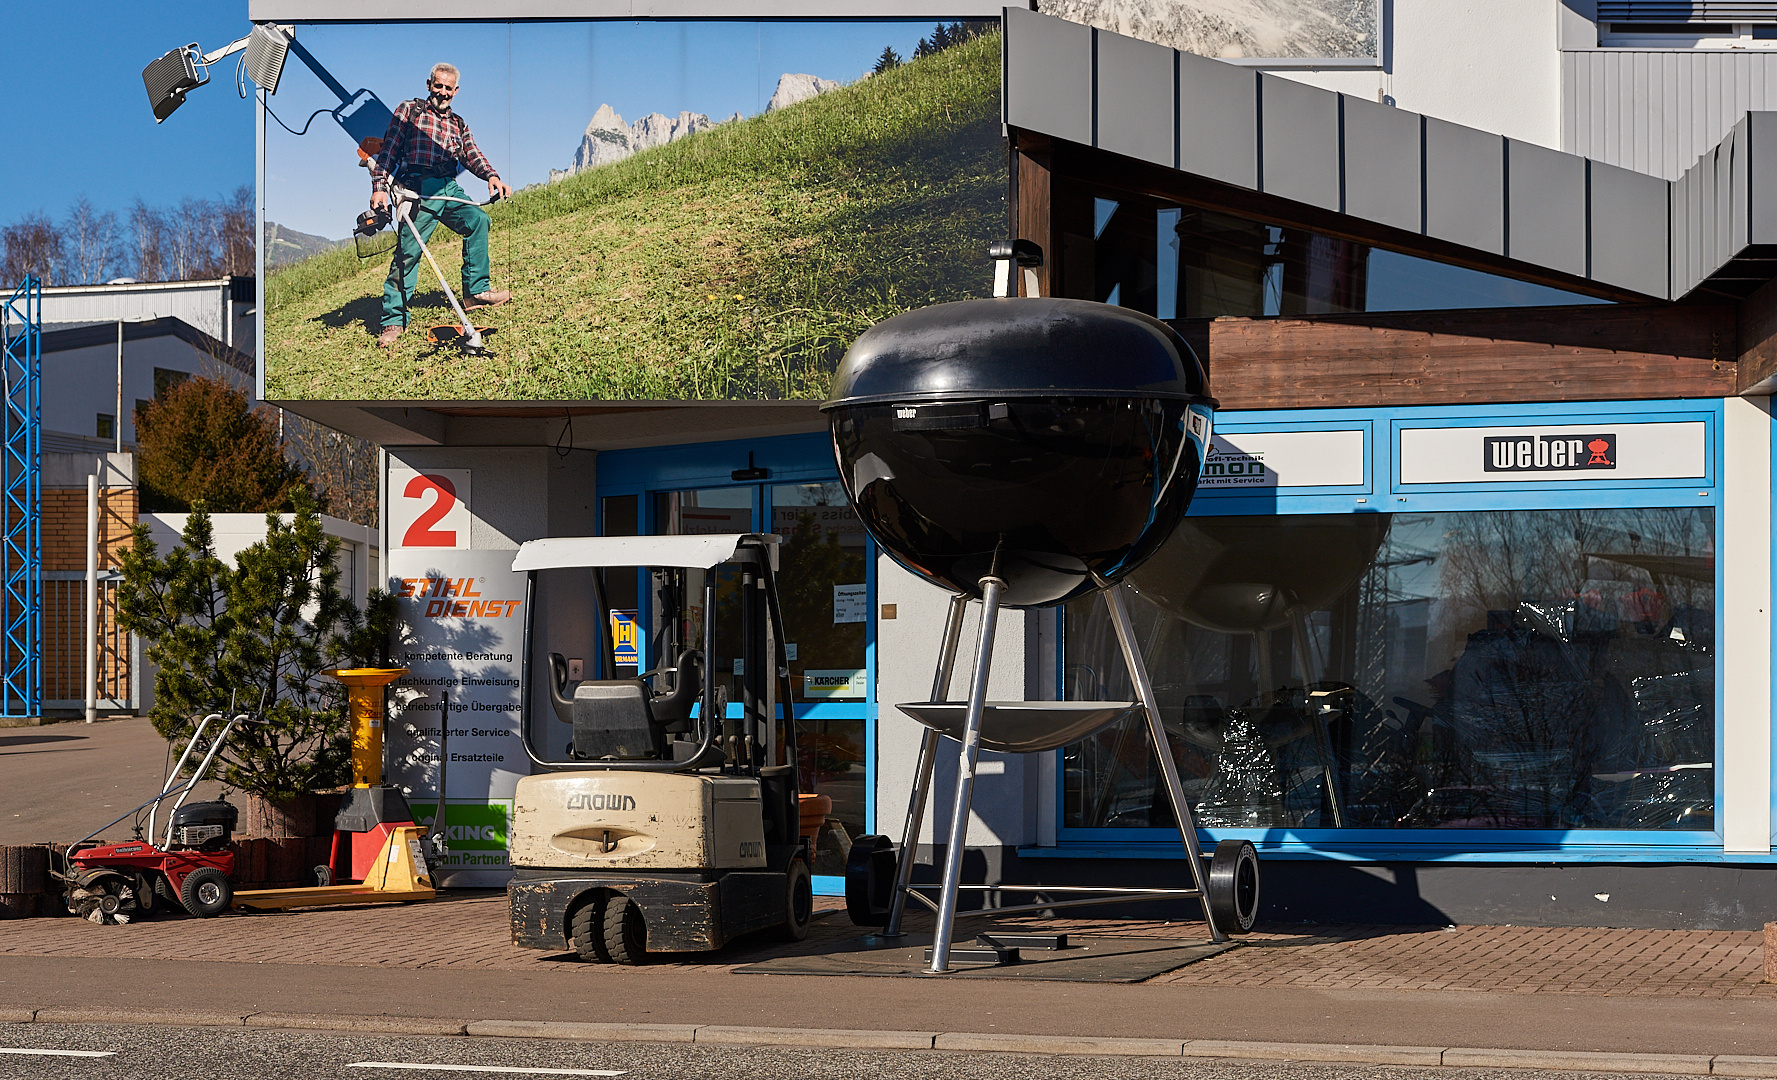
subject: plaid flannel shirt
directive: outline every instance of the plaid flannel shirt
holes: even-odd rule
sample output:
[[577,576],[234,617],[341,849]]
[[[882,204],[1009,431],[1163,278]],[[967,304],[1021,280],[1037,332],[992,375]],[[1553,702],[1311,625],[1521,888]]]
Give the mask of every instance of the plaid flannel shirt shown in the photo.
[[371,161],[370,169],[374,191],[388,192],[391,177],[413,172],[422,175],[452,175],[458,162],[482,180],[491,180],[499,175],[476,144],[465,121],[453,111],[440,112],[430,107],[428,99],[405,100],[395,109],[381,149]]

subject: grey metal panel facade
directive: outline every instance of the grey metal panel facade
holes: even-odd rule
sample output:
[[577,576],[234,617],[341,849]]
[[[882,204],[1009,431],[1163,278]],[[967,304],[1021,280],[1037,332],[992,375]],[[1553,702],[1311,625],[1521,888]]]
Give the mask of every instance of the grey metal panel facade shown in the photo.
[[1661,298],[1668,298],[1668,224],[1670,189],[1666,180],[1595,161],[1590,168],[1591,196],[1591,279]]
[[1086,26],[1017,9],[1008,9],[1005,27],[1007,54],[1019,58],[1004,71],[1006,119],[1010,125],[1039,131],[1074,142],[1091,145],[1093,132],[1093,30]]
[[1425,196],[1425,234],[1498,255],[1504,251],[1504,145],[1502,137],[1427,116],[1424,120]]
[[1246,188],[1258,187],[1258,75],[1251,70],[1182,52],[1176,54],[1178,81],[1178,167],[1182,170]]
[[1176,118],[1174,108],[1174,69],[1176,54],[1171,48],[1119,35],[1093,32],[1097,43],[1097,147],[1132,158],[1172,167],[1175,163]]
[[1757,50],[1639,50],[1614,48],[1563,52],[1563,150],[1666,179],[1674,179],[1721,140],[1746,111],[1777,109],[1777,52]]
[[1689,187],[1690,179],[1687,174],[1672,182],[1669,195],[1670,233],[1669,243],[1670,289],[1673,296],[1683,295],[1695,286],[1692,251],[1694,240],[1689,213]]
[[1340,209],[1340,150],[1338,94],[1271,75],[1259,76],[1260,190],[1291,200],[1332,210]]
[[1416,232],[1422,227],[1421,178],[1421,127],[1418,114],[1358,98],[1342,96],[1344,151],[1344,211],[1360,218]]
[[1748,235],[1751,242],[1761,244],[1777,244],[1777,112],[1754,112],[1747,117],[1749,187],[1748,192]]
[[[1006,109],[1010,124],[1140,159],[1165,164],[1173,154],[1180,170],[1387,225],[1646,296],[1678,298],[1698,287],[1751,243],[1777,243],[1777,189],[1763,200],[1756,192],[1777,187],[1777,112],[1753,114],[1742,123],[1718,123],[1724,137],[1673,186],[1665,178],[1501,137],[1196,56],[1168,51],[1015,8],[1007,13]],[[1586,100],[1604,133],[1608,78],[1670,80],[1708,67],[1679,65],[1680,56],[1647,52],[1636,65],[1568,67],[1569,105]],[[1617,156],[1653,153],[1655,143],[1618,124]],[[1165,129],[1170,72],[1176,72],[1175,144],[1168,148]],[[1584,95],[1575,90],[1581,74],[1589,81]],[[1756,91],[1750,65],[1745,93]]]
[[1582,276],[1586,273],[1587,180],[1585,159],[1508,138],[1506,152],[1506,254],[1516,259]]

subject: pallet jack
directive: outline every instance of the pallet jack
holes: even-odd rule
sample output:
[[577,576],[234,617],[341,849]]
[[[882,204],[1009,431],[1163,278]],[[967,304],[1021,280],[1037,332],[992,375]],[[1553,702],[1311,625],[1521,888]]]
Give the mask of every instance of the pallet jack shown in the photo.
[[408,672],[405,668],[335,669],[329,673],[348,688],[352,738],[353,784],[337,814],[329,864],[315,868],[319,883],[314,887],[236,892],[234,906],[266,911],[306,907],[427,900],[437,895],[428,857],[441,858],[445,853],[445,782],[448,730],[448,694],[441,696],[437,808],[430,830],[419,827],[401,790],[383,783],[383,689]]

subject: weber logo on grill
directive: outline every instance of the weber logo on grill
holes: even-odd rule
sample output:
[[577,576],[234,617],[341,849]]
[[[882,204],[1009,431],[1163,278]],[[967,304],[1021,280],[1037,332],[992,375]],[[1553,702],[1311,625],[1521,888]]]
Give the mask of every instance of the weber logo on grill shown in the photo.
[[1617,466],[1617,436],[1613,433],[1523,436],[1490,436],[1483,439],[1483,467],[1486,472],[1508,472],[1614,470]]

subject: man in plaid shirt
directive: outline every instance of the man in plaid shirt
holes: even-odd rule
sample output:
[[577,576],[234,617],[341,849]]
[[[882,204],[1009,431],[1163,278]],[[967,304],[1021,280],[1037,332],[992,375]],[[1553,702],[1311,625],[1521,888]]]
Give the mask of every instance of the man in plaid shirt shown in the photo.
[[[465,121],[450,108],[459,85],[459,72],[452,64],[435,64],[427,79],[428,97],[405,101],[395,109],[381,149],[370,163],[373,188],[371,204],[378,211],[389,207],[391,181],[428,199],[411,212],[422,237],[429,239],[439,221],[464,238],[462,284],[466,311],[499,304],[511,299],[509,290],[491,290],[487,244],[490,221],[486,211],[472,204],[456,180],[458,171],[465,168],[488,183],[490,197],[504,197],[512,194],[473,139]],[[380,346],[392,348],[406,326],[408,301],[416,285],[422,251],[409,230],[400,228],[398,244],[385,285]],[[433,201],[436,196],[465,200],[461,202]]]

